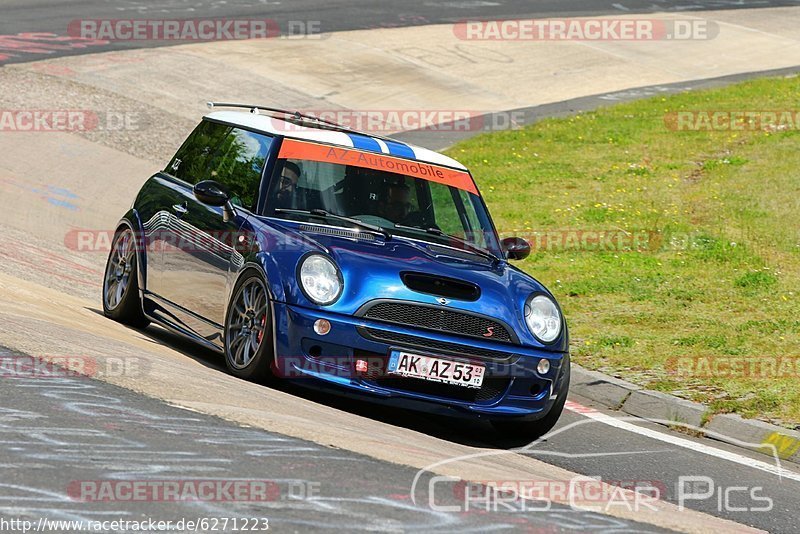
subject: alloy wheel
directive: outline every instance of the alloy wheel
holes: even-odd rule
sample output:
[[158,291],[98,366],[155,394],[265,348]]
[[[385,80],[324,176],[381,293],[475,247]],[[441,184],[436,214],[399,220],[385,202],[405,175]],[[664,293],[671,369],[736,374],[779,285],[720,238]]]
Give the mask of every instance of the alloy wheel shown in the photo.
[[238,290],[232,303],[233,308],[229,314],[226,337],[226,344],[229,361],[235,369],[244,369],[253,361],[264,338],[266,328],[268,299],[266,288],[260,278],[254,277],[245,282]]

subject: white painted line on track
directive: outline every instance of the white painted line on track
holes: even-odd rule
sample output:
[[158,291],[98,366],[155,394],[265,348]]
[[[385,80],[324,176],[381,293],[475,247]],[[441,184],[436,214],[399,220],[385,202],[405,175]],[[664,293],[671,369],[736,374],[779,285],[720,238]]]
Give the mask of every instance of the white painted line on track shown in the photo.
[[800,474],[780,467],[780,460],[776,457],[776,464],[771,464],[732,452],[720,449],[694,441],[634,424],[572,401],[567,401],[565,408],[577,414],[618,429],[637,434],[704,454],[722,459],[784,478],[800,482]]

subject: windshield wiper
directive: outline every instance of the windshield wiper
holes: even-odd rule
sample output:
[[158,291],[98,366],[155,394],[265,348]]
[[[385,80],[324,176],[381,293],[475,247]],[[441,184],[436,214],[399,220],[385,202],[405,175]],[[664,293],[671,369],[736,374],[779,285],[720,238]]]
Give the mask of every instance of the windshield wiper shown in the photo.
[[392,235],[384,228],[361,221],[357,219],[334,214],[322,209],[303,210],[299,209],[292,209],[276,208],[273,212],[294,215],[304,215],[316,218],[334,220],[351,224],[361,229],[381,235],[387,240],[391,239]]
[[484,257],[494,262],[501,262],[500,258],[488,251],[483,249],[460,237],[448,234],[437,228],[433,227],[425,228],[395,224],[396,229],[397,228],[414,230],[442,237],[456,241],[463,246],[465,250]]

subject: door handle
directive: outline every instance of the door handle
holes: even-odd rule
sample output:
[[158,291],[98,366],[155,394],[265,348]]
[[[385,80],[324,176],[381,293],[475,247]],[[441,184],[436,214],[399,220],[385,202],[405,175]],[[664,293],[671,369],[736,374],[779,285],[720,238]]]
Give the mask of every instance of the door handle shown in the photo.
[[187,213],[188,209],[186,203],[182,204],[176,204],[172,206],[172,209],[179,215],[183,215]]

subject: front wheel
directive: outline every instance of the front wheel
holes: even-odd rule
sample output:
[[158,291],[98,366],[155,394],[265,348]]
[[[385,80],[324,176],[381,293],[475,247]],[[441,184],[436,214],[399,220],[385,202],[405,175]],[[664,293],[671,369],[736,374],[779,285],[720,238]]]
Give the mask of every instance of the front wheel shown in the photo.
[[559,419],[563,411],[567,398],[570,381],[570,360],[566,355],[562,366],[559,395],[555,402],[547,414],[543,418],[533,421],[516,421],[512,419],[492,420],[491,422],[494,428],[501,434],[509,437],[530,439],[532,441],[546,434],[553,428]]
[[137,328],[145,328],[150,322],[143,314],[138,283],[138,269],[135,238],[131,229],[126,227],[116,232],[107,262],[104,278],[102,295],[103,299],[103,311],[105,316]]
[[224,346],[226,365],[230,373],[237,377],[249,380],[266,381],[272,377],[271,368],[273,357],[273,336],[269,295],[263,277],[255,270],[244,275],[235,286],[225,319]]

